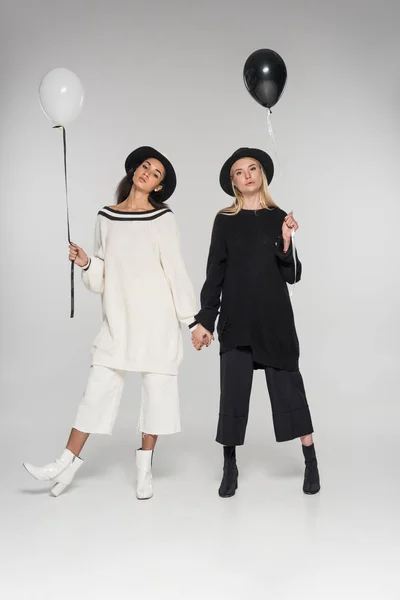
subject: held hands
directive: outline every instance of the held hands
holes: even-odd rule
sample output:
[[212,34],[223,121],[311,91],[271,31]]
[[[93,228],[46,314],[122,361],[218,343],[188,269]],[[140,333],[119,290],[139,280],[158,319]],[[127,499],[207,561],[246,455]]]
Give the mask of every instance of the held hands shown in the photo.
[[70,261],[75,263],[77,266],[81,267],[85,267],[88,263],[88,257],[84,250],[72,242],[69,246],[69,259]]
[[196,328],[192,334],[192,343],[195,349],[199,351],[201,350],[203,346],[208,347],[214,339],[214,336],[199,323]]
[[284,246],[283,251],[286,253],[290,245],[292,230],[296,231],[299,227],[297,222],[293,216],[292,210],[285,218],[282,225],[282,235],[284,242]]

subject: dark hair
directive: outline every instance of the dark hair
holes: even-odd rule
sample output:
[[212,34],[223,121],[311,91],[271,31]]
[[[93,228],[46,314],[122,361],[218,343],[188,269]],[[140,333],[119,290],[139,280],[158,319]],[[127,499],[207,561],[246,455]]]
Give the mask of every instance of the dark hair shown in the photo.
[[[121,203],[126,200],[130,193],[133,183],[133,175],[135,171],[139,165],[137,165],[128,171],[128,172],[119,183],[117,187],[115,196],[117,205]],[[167,206],[162,200],[163,194],[163,189],[159,190],[161,191],[156,192],[152,191],[149,195],[149,201],[153,208],[162,208]]]

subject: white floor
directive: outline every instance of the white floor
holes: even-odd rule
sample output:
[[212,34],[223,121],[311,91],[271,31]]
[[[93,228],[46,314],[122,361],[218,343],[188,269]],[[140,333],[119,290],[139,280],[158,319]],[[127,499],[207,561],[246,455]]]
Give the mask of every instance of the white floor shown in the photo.
[[320,495],[305,497],[301,491],[303,468],[298,442],[276,445],[269,434],[264,440],[259,423],[250,424],[246,445],[239,451],[240,487],[233,499],[220,499],[217,494],[221,467],[221,448],[205,435],[196,439],[186,434],[161,440],[154,459],[155,497],[148,501],[136,501],[134,494],[134,440],[125,423],[120,423],[112,438],[92,437],[84,451],[86,461],[74,483],[63,496],[53,498],[48,496],[48,485],[33,481],[21,466],[23,460],[42,462],[54,458],[48,450],[58,445],[62,431],[42,432],[38,445],[28,424],[9,437],[4,431],[1,500],[1,597],[8,600],[117,598],[232,599],[251,597],[292,600],[369,599],[396,600],[400,598],[399,566],[400,554],[399,498],[400,494],[399,448],[396,422],[388,423],[386,435],[378,436],[375,425],[382,417],[376,410],[376,420],[371,412],[362,424],[353,417],[339,436],[328,427],[316,442],[323,486]]

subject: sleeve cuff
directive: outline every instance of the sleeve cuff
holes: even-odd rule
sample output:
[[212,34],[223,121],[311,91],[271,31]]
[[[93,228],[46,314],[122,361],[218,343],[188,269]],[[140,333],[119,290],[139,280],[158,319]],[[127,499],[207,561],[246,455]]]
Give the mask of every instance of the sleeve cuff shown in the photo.
[[287,251],[285,253],[283,249],[284,247],[284,241],[283,239],[280,235],[275,242],[276,253],[278,257],[282,260],[285,260],[289,262],[293,261],[293,251],[292,240],[290,240],[290,243]]
[[82,267],[83,271],[87,271],[89,268],[91,264],[91,262],[92,262],[90,257],[89,256],[88,262],[86,266]]
[[204,328],[212,334],[214,333],[215,326],[215,322],[218,315],[218,311],[211,310],[207,309],[202,309],[195,317],[197,323],[201,324]]
[[198,323],[196,320],[192,322],[189,326],[189,331],[192,332],[197,328]]

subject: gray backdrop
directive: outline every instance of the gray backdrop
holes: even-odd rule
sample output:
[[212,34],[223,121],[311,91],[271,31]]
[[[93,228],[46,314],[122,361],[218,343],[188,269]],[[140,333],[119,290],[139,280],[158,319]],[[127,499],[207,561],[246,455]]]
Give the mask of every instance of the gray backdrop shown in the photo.
[[[1,310],[2,420],[52,424],[55,410],[61,420],[72,416],[86,379],[91,341],[100,323],[100,300],[85,291],[77,277],[76,318],[69,321],[69,289],[61,144],[61,136],[41,112],[37,97],[38,84],[46,71],[63,65],[79,74],[86,91],[86,103],[80,118],[68,127],[68,139],[72,234],[75,241],[90,252],[97,209],[113,202],[114,187],[122,176],[125,156],[136,146],[149,143],[167,154],[176,166],[180,182],[171,204],[179,221],[184,255],[197,290],[202,284],[212,222],[216,211],[230,201],[218,187],[218,170],[228,154],[243,144],[270,148],[265,111],[250,98],[242,82],[242,67],[249,53],[261,47],[273,48],[285,58],[289,74],[287,89],[272,114],[284,176],[271,189],[276,202],[286,210],[293,209],[299,221],[298,246],[304,266],[304,279],[295,291],[294,304],[302,354],[301,364],[318,426],[336,425],[339,413],[361,418],[379,402],[381,413],[393,411],[397,361],[398,252],[397,248],[399,129],[398,7],[395,2],[271,2],[191,3],[71,2],[67,3],[3,1],[1,47],[2,64],[0,185],[2,202],[1,235]],[[199,434],[215,420],[217,388],[217,346],[199,356],[187,346],[181,384],[183,405],[187,404],[185,429]]]

